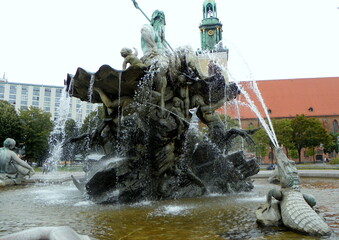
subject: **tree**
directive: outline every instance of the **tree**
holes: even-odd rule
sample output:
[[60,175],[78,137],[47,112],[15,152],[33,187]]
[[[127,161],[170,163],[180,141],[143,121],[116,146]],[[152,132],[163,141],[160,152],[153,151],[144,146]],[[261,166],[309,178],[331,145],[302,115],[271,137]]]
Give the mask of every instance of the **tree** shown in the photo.
[[339,140],[338,142],[339,133],[330,133],[330,141],[328,143],[324,143],[324,152],[327,153],[338,152],[339,150]]
[[[65,136],[64,135],[66,141],[67,140],[69,139],[77,136],[79,131],[76,123],[75,120],[71,119],[69,119],[65,121],[65,130],[64,128]],[[76,153],[75,150],[75,144],[66,144],[63,146],[63,150],[62,155],[64,156],[61,158],[67,160],[65,161],[70,161],[74,159]]]
[[82,134],[85,133],[89,133],[95,130],[98,125],[103,121],[103,107],[98,107],[98,109],[97,111],[93,111],[88,114],[84,120],[84,121],[80,129],[80,133]]
[[295,148],[298,152],[299,164],[301,161],[301,151],[303,148],[320,146],[318,145],[322,144],[326,144],[330,141],[330,137],[326,130],[322,127],[321,123],[318,119],[312,118],[307,118],[303,115],[298,115],[293,119],[291,121],[291,125],[293,132],[291,141]]
[[281,119],[277,120],[275,118],[272,122],[274,129],[279,145],[283,145],[286,151],[288,157],[290,147],[291,148],[293,148],[293,144],[291,142],[293,131],[293,130],[291,126],[291,120],[287,119]]
[[[255,146],[256,156],[261,159],[267,155],[267,147],[270,143],[270,140],[266,132],[263,128],[261,128],[252,135],[253,141],[255,142]],[[273,164],[273,159],[271,159],[271,160]]]
[[49,117],[51,117],[50,113],[45,112],[38,108],[30,107],[29,109],[21,110],[20,113],[20,118],[23,124],[23,140],[25,144],[26,157],[32,161],[38,161],[41,165],[43,160],[46,156],[48,152],[49,148],[48,139],[51,132],[53,128],[53,124]]
[[22,124],[18,115],[14,108],[11,104],[6,101],[0,100],[0,144],[2,145],[3,141],[7,138],[11,138],[15,139],[17,143],[21,142],[22,140],[22,130],[21,128]]

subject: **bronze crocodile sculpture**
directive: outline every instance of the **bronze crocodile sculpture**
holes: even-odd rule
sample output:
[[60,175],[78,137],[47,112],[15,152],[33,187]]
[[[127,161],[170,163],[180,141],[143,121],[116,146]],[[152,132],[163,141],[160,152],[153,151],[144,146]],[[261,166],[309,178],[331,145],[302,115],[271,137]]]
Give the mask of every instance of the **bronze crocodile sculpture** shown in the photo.
[[[313,208],[316,204],[316,201],[313,196],[306,194],[302,194],[300,190],[300,180],[296,166],[294,161],[288,159],[284,153],[282,148],[276,148],[275,152],[277,161],[278,173],[281,185],[281,189],[273,189],[268,192],[266,203],[258,209],[256,213],[258,222],[264,222],[265,214],[271,215],[272,216],[272,211],[276,211],[273,215],[278,216],[273,222],[274,223],[282,222],[285,226],[293,230],[312,235],[318,235],[322,236],[331,234],[331,229],[325,222],[316,212]],[[272,201],[272,197],[279,201],[280,207],[271,208]],[[271,213],[267,212],[271,211]]]

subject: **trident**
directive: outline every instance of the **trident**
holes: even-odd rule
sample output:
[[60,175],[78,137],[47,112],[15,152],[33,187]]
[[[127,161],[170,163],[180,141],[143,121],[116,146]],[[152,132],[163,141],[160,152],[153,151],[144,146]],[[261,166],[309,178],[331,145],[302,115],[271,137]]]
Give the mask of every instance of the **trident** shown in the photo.
[[[147,20],[151,23],[151,21],[148,17],[142,10],[139,6],[137,2],[135,1],[137,0],[132,0],[133,3],[136,9],[137,9],[144,15]],[[163,39],[163,40],[168,47],[169,47],[172,52],[174,52],[174,51],[167,41],[165,40],[167,39]]]

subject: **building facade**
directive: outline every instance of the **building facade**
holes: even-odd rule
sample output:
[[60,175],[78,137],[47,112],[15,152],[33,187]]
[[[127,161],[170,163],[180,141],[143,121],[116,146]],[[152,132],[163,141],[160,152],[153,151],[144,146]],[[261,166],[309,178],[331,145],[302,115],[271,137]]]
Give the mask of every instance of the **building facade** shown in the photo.
[[[0,100],[4,100],[7,101],[14,106],[17,111],[29,108],[30,107],[36,107],[42,109],[43,111],[51,113],[51,120],[56,120],[60,114],[59,110],[60,108],[60,104],[65,104],[61,102],[63,93],[65,91],[64,87],[47,85],[27,84],[21,83],[9,82],[4,78],[0,78]],[[89,113],[97,109],[98,104],[91,104],[86,102],[82,102],[76,98],[72,98],[66,103],[69,104],[69,113],[68,117],[73,119],[78,122],[82,122]]]
[[[252,101],[257,108],[260,116],[267,120],[265,109],[271,119],[292,119],[298,115],[302,115],[318,119],[327,131],[334,134],[339,133],[339,129],[338,125],[339,119],[339,77],[327,77],[323,78],[309,78],[291,79],[269,80],[256,81],[257,87],[260,93],[260,97],[252,90],[254,89],[253,82],[240,82],[239,84]],[[218,110],[220,114],[225,114],[234,119],[240,119],[242,129],[262,127],[259,118],[249,106],[248,102],[245,98],[243,93],[237,97],[237,102],[231,102],[227,103],[226,107]],[[306,157],[303,151],[302,156],[302,161],[314,161],[314,156]],[[323,155],[323,157],[336,157],[338,153],[334,153],[329,156]],[[262,106],[260,99],[261,98],[266,105]],[[267,163],[271,161],[268,158],[263,160]]]

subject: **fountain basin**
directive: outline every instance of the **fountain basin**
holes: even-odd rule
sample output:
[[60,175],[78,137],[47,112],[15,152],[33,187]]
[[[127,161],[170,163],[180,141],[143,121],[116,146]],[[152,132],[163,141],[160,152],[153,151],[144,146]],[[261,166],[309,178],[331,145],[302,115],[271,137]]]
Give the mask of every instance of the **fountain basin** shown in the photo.
[[[0,189],[0,200],[3,210],[1,214],[0,237],[8,234],[39,226],[52,226],[65,225],[69,226],[79,233],[98,239],[157,239],[161,240],[174,239],[206,239],[210,240],[239,239],[321,239],[310,236],[299,235],[284,228],[261,228],[256,224],[255,211],[260,204],[265,201],[266,192],[273,187],[278,187],[268,183],[266,179],[256,179],[254,183],[255,188],[252,192],[228,194],[211,194],[206,197],[191,199],[170,200],[153,202],[145,201],[133,204],[107,205],[95,204],[84,197],[70,181],[62,184],[39,184],[23,186],[17,186]],[[322,239],[339,239],[339,204],[336,200],[339,196],[339,183],[332,179],[318,179],[304,178],[302,186],[303,192],[313,194],[318,201],[318,206],[324,213],[326,221],[334,231],[331,237]]]

